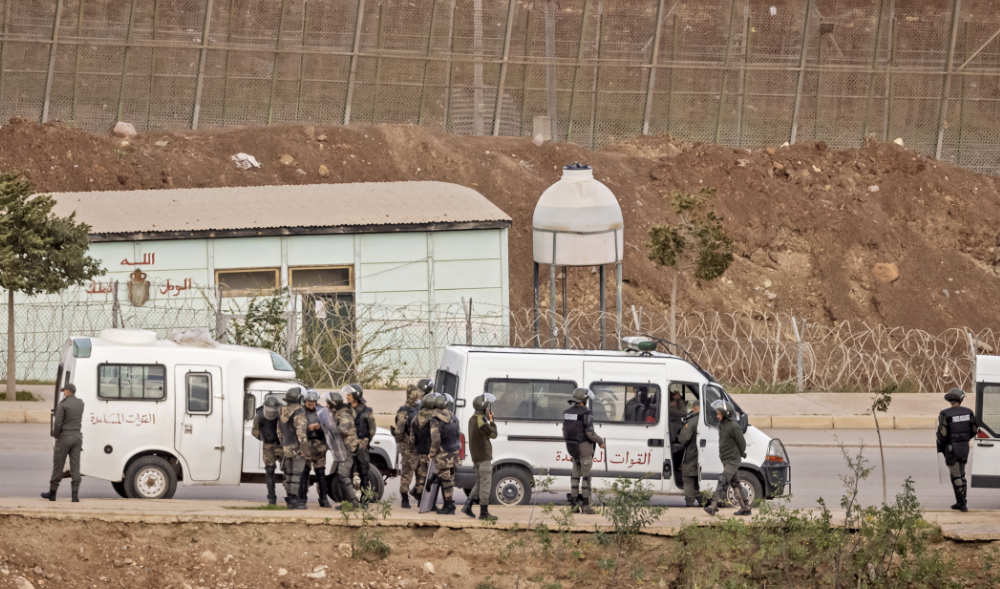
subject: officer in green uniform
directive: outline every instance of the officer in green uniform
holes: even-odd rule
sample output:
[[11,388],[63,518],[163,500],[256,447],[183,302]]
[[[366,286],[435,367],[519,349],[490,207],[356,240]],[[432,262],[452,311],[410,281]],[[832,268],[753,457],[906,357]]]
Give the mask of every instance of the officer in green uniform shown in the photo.
[[475,503],[480,505],[480,519],[485,520],[496,521],[496,517],[490,515],[488,508],[492,486],[492,440],[498,436],[492,408],[496,397],[488,392],[473,398],[474,413],[470,418],[468,426],[469,438],[469,448],[476,475],[476,481],[461,512],[470,517],[475,517],[471,507]]
[[692,507],[700,506],[702,502],[700,493],[699,480],[699,458],[697,442],[697,430],[700,417],[700,403],[696,398],[689,406],[689,412],[683,419],[683,425],[678,435],[678,443],[680,447],[681,461],[680,467],[686,507]]
[[750,506],[737,476],[738,469],[741,461],[746,455],[746,444],[742,429],[733,419],[734,411],[726,401],[721,398],[711,403],[712,409],[716,411],[719,422],[719,455],[724,469],[715,492],[709,504],[705,508],[706,512],[713,515],[718,511],[720,504],[725,502],[726,493],[730,488],[741,508],[733,515],[744,516],[751,514]]
[[55,439],[53,465],[48,493],[41,493],[41,497],[50,501],[55,501],[58,487],[63,476],[63,469],[68,455],[70,463],[72,502],[79,502],[78,492],[81,480],[80,467],[80,455],[82,447],[81,425],[84,408],[84,402],[75,396],[76,388],[74,384],[67,384],[62,390],[64,398],[58,405],[55,411],[51,434]]

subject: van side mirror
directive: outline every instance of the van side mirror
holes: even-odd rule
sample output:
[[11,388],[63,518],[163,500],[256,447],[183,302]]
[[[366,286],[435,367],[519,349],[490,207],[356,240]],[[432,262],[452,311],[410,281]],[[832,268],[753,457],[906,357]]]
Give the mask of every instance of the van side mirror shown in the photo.
[[749,425],[748,415],[745,413],[741,413],[739,417],[739,424],[744,434],[747,430]]
[[253,420],[256,412],[256,400],[253,394],[245,393],[244,398],[244,408],[243,406],[244,421],[249,421]]

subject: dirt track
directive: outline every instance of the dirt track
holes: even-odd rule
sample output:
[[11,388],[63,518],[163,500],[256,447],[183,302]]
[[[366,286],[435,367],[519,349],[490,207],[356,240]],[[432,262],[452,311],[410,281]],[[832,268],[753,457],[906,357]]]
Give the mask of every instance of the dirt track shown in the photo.
[[[512,306],[530,305],[530,218],[538,195],[559,176],[562,164],[586,161],[619,198],[626,220],[625,303],[661,308],[668,302],[672,272],[648,261],[647,232],[652,225],[676,220],[668,199],[675,191],[694,192],[703,186],[718,189],[714,205],[735,245],[736,260],[722,278],[707,284],[683,277],[679,301],[683,310],[755,311],[782,310],[819,321],[851,319],[935,330],[962,325],[978,328],[998,326],[991,303],[1000,296],[1000,234],[1000,183],[998,179],[939,163],[892,144],[875,144],[860,149],[830,150],[822,143],[748,152],[715,145],[671,143],[668,137],[642,138],[595,152],[570,144],[535,145],[523,138],[459,137],[413,126],[273,127],[187,133],[149,133],[127,143],[59,126],[14,121],[0,129],[0,169],[24,171],[43,191],[145,189],[171,187],[433,179],[459,183],[479,190],[515,219],[510,242]],[[597,309],[597,284],[589,268],[570,271],[572,307]],[[239,171],[228,158],[240,151],[252,154],[263,163],[260,170]],[[886,282],[873,272],[875,263],[896,263],[900,277]],[[279,164],[281,154],[293,155],[294,164]]]

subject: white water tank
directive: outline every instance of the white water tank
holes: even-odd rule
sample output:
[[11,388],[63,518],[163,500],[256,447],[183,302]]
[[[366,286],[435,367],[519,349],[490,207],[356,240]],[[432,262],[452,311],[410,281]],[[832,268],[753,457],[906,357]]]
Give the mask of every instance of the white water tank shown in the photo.
[[[615,263],[621,260],[623,248],[623,216],[616,197],[608,187],[593,177],[593,170],[588,166],[574,163],[564,167],[561,179],[544,191],[536,204],[533,216],[533,256],[536,263],[563,266],[591,266]],[[553,260],[553,237],[555,242],[555,255]]]

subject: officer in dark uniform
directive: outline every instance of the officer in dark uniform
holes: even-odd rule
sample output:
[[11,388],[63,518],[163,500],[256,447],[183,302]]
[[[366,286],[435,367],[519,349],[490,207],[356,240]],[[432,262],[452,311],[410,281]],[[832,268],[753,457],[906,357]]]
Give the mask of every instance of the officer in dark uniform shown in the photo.
[[365,404],[361,385],[353,383],[342,388],[341,392],[354,412],[356,433],[359,443],[355,453],[354,460],[361,483],[362,495],[362,502],[365,502],[364,489],[370,486],[369,480],[370,462],[369,447],[376,430],[376,425],[371,409]]
[[681,481],[684,490],[685,506],[690,507],[702,506],[699,479],[699,458],[697,442],[697,430],[700,417],[700,401],[696,399],[689,404],[690,412],[683,419],[683,426],[678,436],[681,457],[680,461]]
[[418,412],[411,421],[409,430],[411,439],[411,445],[417,457],[417,464],[415,470],[415,484],[411,493],[419,507],[429,468],[431,437],[430,428],[434,412],[432,399],[439,393],[429,392],[422,398]]
[[62,390],[64,398],[59,404],[55,411],[51,434],[55,439],[52,474],[51,473],[49,492],[41,493],[41,497],[50,501],[55,501],[58,487],[63,477],[63,469],[68,456],[70,464],[72,502],[79,502],[78,492],[81,481],[80,466],[80,455],[82,448],[81,424],[84,407],[83,401],[75,397],[76,387],[72,384],[67,384]]
[[723,472],[720,478],[715,492],[709,504],[704,508],[707,513],[714,515],[725,501],[728,490],[732,489],[735,498],[740,507],[734,514],[738,516],[747,516],[751,514],[750,504],[744,492],[738,477],[738,472],[741,461],[746,455],[746,444],[744,434],[739,424],[734,421],[735,413],[731,405],[723,399],[718,399],[712,402],[711,407],[716,412],[719,423],[719,452],[720,460],[723,466]]
[[950,403],[950,407],[941,411],[938,418],[937,441],[937,451],[943,454],[948,467],[956,502],[951,508],[964,512],[968,511],[966,500],[967,496],[966,465],[970,450],[968,442],[976,436],[979,426],[973,411],[961,405],[965,395],[961,389],[953,388],[943,397]]
[[591,473],[595,445],[605,448],[605,440],[594,432],[592,412],[585,404],[592,395],[587,388],[577,388],[572,395],[571,405],[563,414],[563,436],[568,452],[572,458],[571,492],[568,496],[570,503],[577,512],[589,514],[595,513],[590,506],[591,484]]
[[275,481],[276,464],[282,459],[282,452],[277,429],[280,409],[283,404],[280,398],[276,395],[270,395],[265,398],[263,405],[256,410],[252,427],[252,436],[262,442],[262,453],[265,466],[265,480],[268,504],[273,506],[276,502]]

